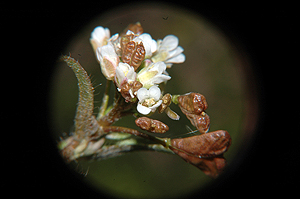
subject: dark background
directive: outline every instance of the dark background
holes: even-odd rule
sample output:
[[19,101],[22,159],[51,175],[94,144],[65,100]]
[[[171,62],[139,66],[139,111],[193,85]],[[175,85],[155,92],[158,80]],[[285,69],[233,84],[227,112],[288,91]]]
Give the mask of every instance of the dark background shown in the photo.
[[[4,176],[9,176],[1,186],[9,185],[18,190],[22,190],[23,195],[43,197],[47,196],[73,198],[99,198],[99,194],[80,181],[81,177],[69,170],[64,164],[55,151],[51,150],[55,144],[50,136],[50,127],[47,119],[50,79],[53,71],[52,67],[70,38],[88,21],[103,11],[118,5],[118,1],[110,2],[84,2],[52,3],[9,3],[1,5],[1,32],[5,33],[2,39],[2,47],[5,52],[2,56],[2,90],[5,101],[1,114],[2,121],[10,127],[9,133],[3,130],[4,137],[1,144],[4,156],[3,163],[8,169],[3,169]],[[299,43],[296,39],[296,12],[292,10],[295,5],[263,5],[245,2],[241,4],[225,5],[197,3],[185,1],[178,4],[201,14],[222,29],[228,36],[238,40],[248,52],[253,63],[254,69],[259,79],[260,104],[261,116],[253,146],[242,163],[230,177],[223,176],[211,187],[199,194],[199,198],[214,198],[228,196],[250,196],[284,194],[294,194],[297,189],[293,189],[299,181],[297,177],[299,162],[298,144],[299,140],[299,109],[297,96],[298,92],[297,70],[299,63],[295,62],[296,53]]]

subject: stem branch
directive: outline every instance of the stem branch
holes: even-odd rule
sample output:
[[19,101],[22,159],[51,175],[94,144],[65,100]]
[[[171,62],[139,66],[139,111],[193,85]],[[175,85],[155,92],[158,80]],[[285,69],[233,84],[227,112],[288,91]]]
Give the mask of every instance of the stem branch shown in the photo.
[[150,135],[140,132],[134,129],[124,127],[114,126],[106,126],[102,128],[105,133],[112,132],[120,132],[127,133],[140,137],[150,140],[162,145],[163,146],[167,148],[169,147],[168,141],[167,138],[160,138]]

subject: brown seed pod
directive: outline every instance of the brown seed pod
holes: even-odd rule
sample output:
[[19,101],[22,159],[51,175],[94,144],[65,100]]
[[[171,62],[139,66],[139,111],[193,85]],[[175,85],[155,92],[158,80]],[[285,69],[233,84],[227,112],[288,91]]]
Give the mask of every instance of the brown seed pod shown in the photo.
[[190,121],[193,126],[195,126],[200,133],[207,133],[209,129],[210,125],[210,119],[208,115],[204,112],[203,111],[200,115],[192,114],[186,114],[186,116]]
[[120,45],[123,53],[123,50],[128,42],[132,41],[135,36],[133,35],[135,34],[130,34],[122,36],[120,38]]
[[128,83],[128,82],[122,84],[120,88],[121,90],[120,89],[121,94],[125,99],[128,103],[129,101],[131,102],[135,100],[135,92],[139,90],[143,85],[138,81],[135,81],[133,82]]
[[129,64],[130,66],[131,59],[136,47],[136,43],[133,41],[129,41],[128,43],[124,44],[123,48],[122,49],[122,60],[123,62]]
[[224,157],[222,155],[220,156],[215,157],[211,158],[201,158],[193,156],[178,150],[172,149],[172,150],[184,160],[189,163],[195,166],[205,173],[207,175],[213,178],[217,178],[218,177],[220,173],[222,173],[224,168],[226,165],[226,161]]
[[131,61],[129,65],[133,66],[135,70],[140,66],[145,57],[145,54],[146,52],[142,42],[138,44],[137,43],[136,48],[132,56]]
[[137,126],[144,130],[149,131],[147,132],[158,133],[164,133],[168,131],[169,129],[169,127],[165,124],[162,122],[158,120],[151,119],[146,117],[141,117],[137,119],[136,118],[135,122]]
[[145,57],[146,50],[145,52],[145,50],[142,42],[138,44],[133,41],[131,41],[124,45],[124,48],[122,48],[122,61],[125,63],[129,64],[129,65],[134,67],[135,70],[140,66]]
[[162,103],[158,108],[158,112],[161,113],[171,104],[172,96],[172,95],[168,93],[166,94],[162,97]]
[[228,132],[223,130],[219,130],[217,131],[211,132],[204,134],[183,138],[173,139],[171,141],[172,148],[173,147],[178,150],[178,149],[187,153],[194,156],[202,158],[209,157],[213,157],[221,155],[226,152],[231,144],[231,138]]
[[124,30],[121,34],[121,36],[126,34],[128,30],[132,31],[133,33],[137,35],[141,35],[143,33],[143,29],[140,23],[138,22],[134,24],[129,24]]
[[216,131],[205,134],[188,137],[186,138],[172,139],[170,149],[182,158],[187,162],[197,167],[202,170],[205,174],[215,178],[221,173],[226,165],[226,161],[223,155],[228,149],[231,144],[231,138],[228,132],[223,130]]
[[208,105],[206,100],[204,96],[198,93],[189,93],[184,95],[178,96],[178,104],[181,110],[184,114],[202,114],[200,113],[207,109]]

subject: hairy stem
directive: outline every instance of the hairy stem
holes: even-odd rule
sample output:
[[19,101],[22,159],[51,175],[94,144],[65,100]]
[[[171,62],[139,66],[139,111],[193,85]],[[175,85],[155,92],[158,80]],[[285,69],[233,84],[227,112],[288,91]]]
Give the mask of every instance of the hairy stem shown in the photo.
[[80,63],[73,58],[69,56],[62,56],[61,59],[66,62],[68,66],[72,69],[75,74],[78,81],[79,94],[77,107],[75,119],[75,132],[74,132],[78,139],[80,139],[84,137],[92,135],[96,132],[100,130],[100,127],[95,118],[93,115],[93,111],[94,105],[93,103],[94,99],[94,89],[87,73],[84,69],[80,64]]
[[125,145],[119,146],[113,145],[104,147],[100,150],[94,155],[91,157],[94,159],[101,160],[109,158],[117,157],[129,152],[138,151],[151,151],[162,152],[167,153],[174,154],[173,150],[167,149],[160,144],[135,144],[133,145]]
[[169,147],[169,138],[160,138],[150,135],[140,132],[134,129],[124,127],[114,126],[105,126],[107,127],[103,127],[103,132],[107,133],[110,132],[120,132],[127,133],[150,140],[162,145],[163,146],[167,148]]

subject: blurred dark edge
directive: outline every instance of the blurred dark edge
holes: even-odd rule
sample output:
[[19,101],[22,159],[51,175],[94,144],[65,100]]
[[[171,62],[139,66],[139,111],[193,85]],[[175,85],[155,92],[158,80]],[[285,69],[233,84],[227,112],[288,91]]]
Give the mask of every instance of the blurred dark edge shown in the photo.
[[[48,118],[48,106],[51,75],[54,70],[53,66],[66,44],[85,24],[103,11],[116,6],[120,2],[87,1],[77,2],[43,3],[1,3],[0,7],[2,23],[2,28],[5,38],[10,44],[6,49],[9,53],[4,58],[11,60],[11,65],[4,68],[4,74],[9,74],[13,79],[11,85],[15,90],[9,100],[14,104],[10,113],[1,114],[2,120],[16,118],[20,121],[12,126],[20,127],[8,134],[9,140],[15,140],[17,144],[7,153],[8,157],[3,164],[7,164],[9,176],[1,186],[9,185],[21,190],[23,195],[34,196],[44,196],[66,198],[104,198],[109,196],[102,195],[89,187],[79,179],[84,177],[69,170],[53,148],[56,144],[51,137],[51,129]],[[226,35],[242,49],[246,50],[246,54],[251,61],[257,80],[257,88],[259,96],[260,117],[255,136],[250,149],[244,155],[243,161],[236,165],[234,171],[229,171],[222,176],[211,186],[200,193],[193,193],[200,198],[215,198],[225,196],[255,196],[259,194],[294,193],[293,187],[300,181],[296,177],[296,170],[299,163],[295,129],[300,129],[295,114],[299,116],[293,95],[293,89],[296,81],[293,59],[296,55],[293,47],[296,27],[296,13],[293,9],[293,5],[261,5],[248,2],[238,5],[223,5],[216,3],[207,3],[187,1],[183,1],[174,5],[189,9],[200,14],[223,30]],[[7,149],[11,148],[11,142],[5,141],[3,148]],[[134,2],[122,2],[128,5]]]

